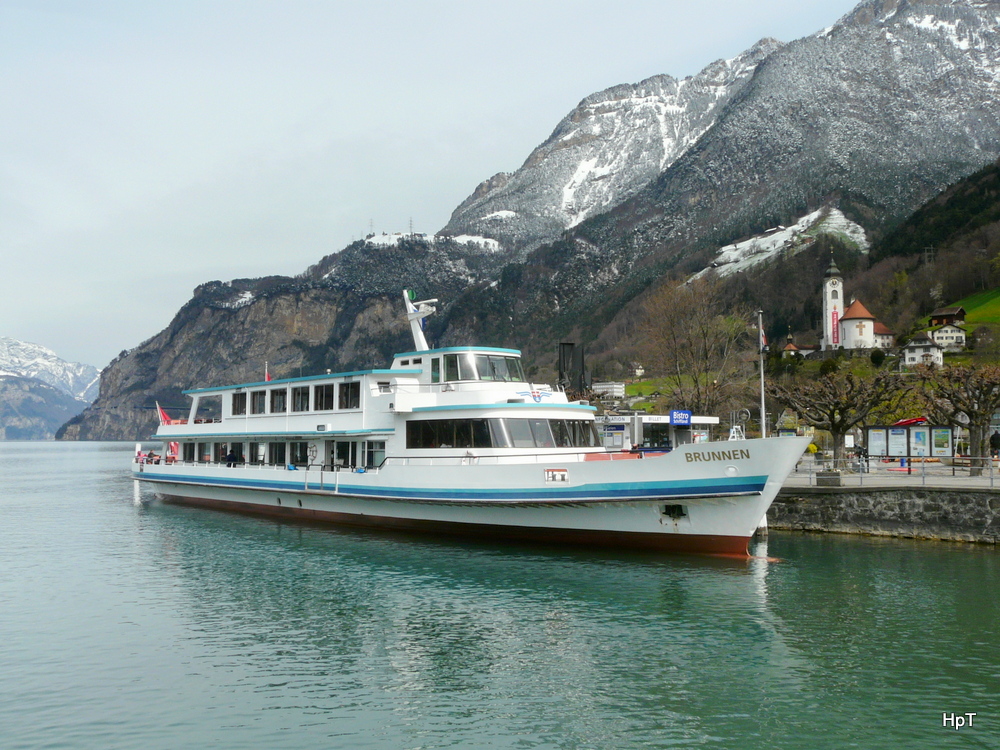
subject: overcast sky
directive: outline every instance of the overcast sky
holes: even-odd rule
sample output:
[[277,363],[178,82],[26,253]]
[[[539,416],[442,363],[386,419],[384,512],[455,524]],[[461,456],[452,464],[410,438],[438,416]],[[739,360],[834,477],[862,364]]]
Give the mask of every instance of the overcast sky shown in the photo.
[[583,97],[616,84],[635,82],[656,74],[691,76],[714,60],[735,56],[766,35],[788,42],[831,25],[854,6],[854,0],[675,1],[537,0],[480,1],[136,0],[0,0],[0,335],[46,345],[63,358],[103,367],[121,350],[135,346],[164,328],[200,282],[276,274],[295,274],[369,231],[435,231],[443,227],[455,207],[483,180],[500,171],[513,171]]

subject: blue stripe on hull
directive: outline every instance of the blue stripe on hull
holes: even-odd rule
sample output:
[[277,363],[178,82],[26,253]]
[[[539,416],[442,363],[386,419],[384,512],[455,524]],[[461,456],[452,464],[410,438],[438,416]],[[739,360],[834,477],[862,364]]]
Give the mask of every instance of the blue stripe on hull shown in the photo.
[[[561,501],[668,497],[672,498],[759,493],[763,491],[767,476],[687,481],[623,484],[593,484],[574,489],[552,488],[501,489],[433,488],[379,487],[339,484],[336,489],[336,494],[390,499],[462,501],[538,500]],[[291,491],[334,492],[333,483],[325,482],[322,488],[312,483],[306,487],[304,482],[268,481],[249,479],[170,475],[158,476],[152,473],[136,472],[133,477],[140,480],[226,487]]]

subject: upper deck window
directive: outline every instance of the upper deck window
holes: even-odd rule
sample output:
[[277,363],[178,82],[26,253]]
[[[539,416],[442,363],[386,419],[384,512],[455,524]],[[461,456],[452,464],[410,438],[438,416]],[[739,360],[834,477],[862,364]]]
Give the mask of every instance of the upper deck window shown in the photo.
[[247,406],[247,396],[245,392],[240,393],[232,393],[232,415],[245,415]]
[[439,357],[434,357],[431,361],[431,382],[436,383],[440,382],[441,372],[440,361],[441,361]]
[[528,448],[579,447],[600,447],[600,442],[594,422],[590,420],[507,418],[476,418],[472,419],[408,420],[406,429],[407,448]]
[[271,390],[271,413],[282,413],[286,412],[287,394],[287,389],[283,388],[281,389]]
[[317,411],[334,410],[334,384],[314,385],[314,409]]
[[301,386],[291,388],[292,412],[303,412],[309,410],[309,386]]
[[339,388],[338,409],[355,409],[360,408],[360,381],[340,383]]
[[266,410],[266,391],[253,391],[251,394],[251,414],[264,414]]

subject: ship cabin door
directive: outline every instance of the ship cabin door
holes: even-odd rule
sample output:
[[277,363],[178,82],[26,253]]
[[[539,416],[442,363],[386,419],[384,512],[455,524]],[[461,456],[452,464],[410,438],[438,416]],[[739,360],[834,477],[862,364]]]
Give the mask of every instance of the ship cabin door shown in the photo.
[[338,440],[333,441],[326,441],[327,447],[327,459],[326,463],[334,467],[347,468],[355,468],[358,464],[358,445],[356,441]]

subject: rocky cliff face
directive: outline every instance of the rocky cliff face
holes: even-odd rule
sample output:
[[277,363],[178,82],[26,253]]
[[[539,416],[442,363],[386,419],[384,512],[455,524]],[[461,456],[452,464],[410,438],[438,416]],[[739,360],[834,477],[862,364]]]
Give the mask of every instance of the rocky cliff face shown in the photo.
[[470,285],[495,273],[499,257],[449,243],[404,240],[389,248],[359,241],[342,252],[324,259],[298,278],[281,277],[208,283],[196,289],[193,297],[164,331],[113,361],[102,373],[101,395],[91,407],[63,427],[56,437],[63,439],[139,440],[153,434],[158,423],[154,404],[158,401],[172,416],[181,416],[190,404],[183,390],[214,385],[263,381],[266,363],[272,377],[292,377],[323,372],[388,366],[393,353],[413,348],[400,294],[405,285],[430,291],[446,305]]

